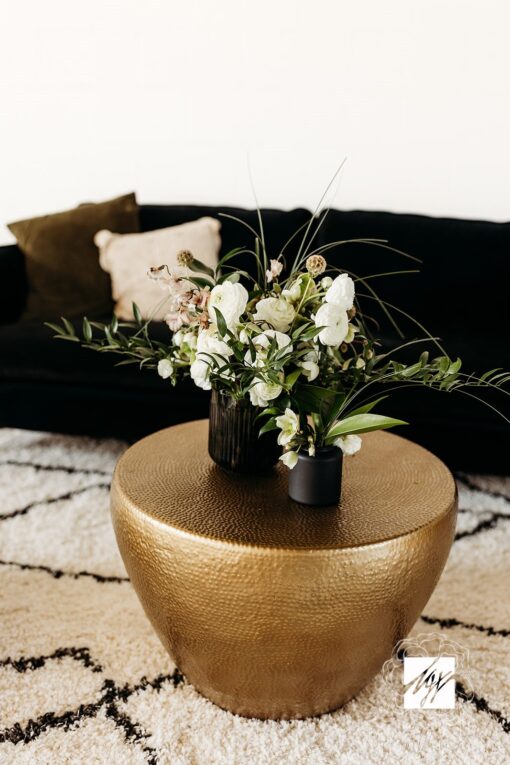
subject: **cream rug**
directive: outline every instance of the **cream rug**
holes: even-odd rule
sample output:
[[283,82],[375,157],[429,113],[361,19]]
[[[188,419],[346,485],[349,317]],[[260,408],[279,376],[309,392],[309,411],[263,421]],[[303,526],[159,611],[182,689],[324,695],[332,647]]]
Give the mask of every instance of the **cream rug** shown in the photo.
[[119,557],[109,519],[108,488],[113,466],[125,447],[122,443],[3,429],[0,438],[0,763],[27,765],[158,763],[172,765],[258,765],[290,763],[297,765],[407,763],[478,763],[500,765],[510,762],[510,479],[464,476],[459,479],[460,507],[458,534],[446,570],[413,634],[433,632],[455,640],[468,654],[474,692],[468,701],[458,699],[455,711],[405,711],[400,704],[401,677],[380,675],[353,701],[335,713],[303,721],[265,722],[234,717],[198,695],[171,663],[142,612]]

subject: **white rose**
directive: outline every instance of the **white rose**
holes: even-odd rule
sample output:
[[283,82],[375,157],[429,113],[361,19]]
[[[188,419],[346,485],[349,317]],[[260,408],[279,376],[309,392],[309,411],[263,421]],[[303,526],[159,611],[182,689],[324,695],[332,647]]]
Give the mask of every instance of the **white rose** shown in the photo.
[[276,425],[282,430],[278,436],[278,444],[284,446],[292,440],[296,434],[299,428],[299,418],[297,414],[293,412],[290,408],[286,408],[284,414],[275,418]]
[[348,319],[346,310],[335,304],[329,303],[324,303],[318,310],[314,318],[315,325],[318,327],[324,327],[318,336],[321,343],[330,346],[339,346],[344,340],[348,332]]
[[298,453],[294,451],[288,451],[281,455],[279,459],[290,469],[294,468],[298,461]]
[[351,309],[353,306],[355,291],[353,279],[344,273],[336,277],[326,293],[325,300],[327,303],[334,304],[342,308],[346,311]]
[[269,401],[278,397],[282,391],[282,386],[274,383],[268,383],[261,381],[254,384],[250,389],[250,400],[253,406],[266,407]]
[[158,364],[157,370],[159,375],[164,379],[168,379],[173,373],[173,365],[167,357],[166,359],[161,359]]
[[295,308],[283,298],[268,297],[261,300],[257,303],[256,312],[253,318],[257,321],[264,321],[272,325],[274,329],[285,333],[290,327],[295,317]]
[[334,445],[338,447],[342,450],[343,454],[347,456],[351,456],[360,450],[362,443],[362,439],[358,435],[354,434],[349,435],[341,436],[334,440]]
[[318,359],[318,355],[316,351],[311,351],[305,355],[302,360],[298,362],[298,366],[303,370],[303,374],[308,380],[310,382],[314,380],[318,377],[319,373]]
[[210,329],[200,331],[197,340],[197,355],[196,359],[191,365],[190,370],[190,374],[196,385],[205,390],[211,390],[211,384],[209,379],[211,370],[212,356],[220,362],[225,361],[231,356],[233,352],[229,346],[219,338],[215,331]]
[[217,308],[223,316],[228,329],[234,329],[245,309],[248,301],[248,293],[244,286],[239,283],[234,283],[227,281],[217,285],[211,291],[208,304],[211,317],[215,318],[215,313],[213,309]]

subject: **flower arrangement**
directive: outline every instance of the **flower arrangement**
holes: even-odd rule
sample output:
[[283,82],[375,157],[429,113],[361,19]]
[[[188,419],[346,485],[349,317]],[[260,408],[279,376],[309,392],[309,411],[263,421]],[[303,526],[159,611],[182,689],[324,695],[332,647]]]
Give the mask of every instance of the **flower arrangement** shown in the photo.
[[[120,322],[114,317],[109,325],[83,319],[81,339],[66,318],[61,325],[50,324],[58,338],[82,343],[87,348],[126,356],[121,364],[137,363],[142,368],[153,368],[173,385],[187,375],[202,389],[219,391],[235,400],[249,400],[260,418],[260,434],[274,430],[283,451],[281,460],[292,470],[301,452],[313,457],[319,450],[335,445],[347,456],[359,451],[364,433],[405,424],[400,420],[373,412],[382,399],[381,386],[388,386],[388,392],[407,384],[420,385],[448,392],[475,387],[502,387],[510,378],[508,374],[495,369],[480,377],[462,373],[460,359],[452,360],[420,324],[422,337],[384,350],[369,330],[361,306],[364,299],[378,301],[391,320],[389,311],[370,285],[370,277],[361,278],[333,267],[327,260],[327,252],[344,241],[314,247],[316,214],[311,217],[293,263],[286,262],[286,245],[272,258],[266,250],[262,218],[259,213],[260,232],[248,226],[255,241],[254,249],[239,248],[227,253],[213,270],[197,260],[189,250],[178,253],[178,267],[154,266],[147,275],[161,286],[168,311],[165,319],[170,331],[168,342],[154,341],[149,334],[150,321],[142,319],[137,306],[133,304],[134,322]],[[441,353],[433,358],[425,350],[410,364],[398,360],[398,351],[425,340],[437,345]],[[233,267],[231,261],[240,253],[248,253],[255,258],[256,274],[252,276]],[[362,240],[379,246],[379,240]]]

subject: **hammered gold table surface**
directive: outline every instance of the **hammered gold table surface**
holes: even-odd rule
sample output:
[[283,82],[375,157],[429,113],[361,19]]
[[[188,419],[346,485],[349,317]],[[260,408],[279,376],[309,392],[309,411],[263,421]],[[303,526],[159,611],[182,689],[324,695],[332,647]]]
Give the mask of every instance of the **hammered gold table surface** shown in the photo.
[[119,547],[135,590],[160,639],[191,683],[212,701],[239,714],[264,718],[303,717],[334,709],[347,701],[376,674],[396,643],[410,631],[438,581],[453,539],[457,505],[455,482],[447,468],[432,453],[398,436],[382,432],[364,435],[362,451],[344,460],[342,494],[339,506],[314,508],[295,503],[287,497],[287,469],[280,464],[270,475],[249,477],[227,474],[212,462],[207,453],[207,421],[195,421],[160,431],[131,446],[118,462],[112,486],[112,516]]

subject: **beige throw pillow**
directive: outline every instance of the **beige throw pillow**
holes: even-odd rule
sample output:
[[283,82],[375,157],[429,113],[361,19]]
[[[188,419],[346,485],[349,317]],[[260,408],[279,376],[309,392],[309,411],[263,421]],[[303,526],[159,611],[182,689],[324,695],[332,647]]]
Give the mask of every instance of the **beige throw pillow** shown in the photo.
[[171,269],[177,267],[177,254],[182,250],[189,250],[196,259],[213,268],[217,265],[221,246],[220,229],[221,225],[219,221],[210,217],[204,217],[195,221],[179,225],[138,234],[117,234],[104,230],[98,232],[94,240],[100,251],[99,261],[102,268],[111,275],[112,295],[115,302],[115,316],[125,320],[133,319],[132,302],[136,303],[144,319],[163,320],[168,311],[165,292],[146,275],[151,266],[167,265]]

